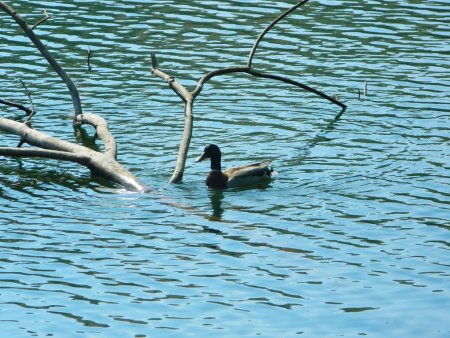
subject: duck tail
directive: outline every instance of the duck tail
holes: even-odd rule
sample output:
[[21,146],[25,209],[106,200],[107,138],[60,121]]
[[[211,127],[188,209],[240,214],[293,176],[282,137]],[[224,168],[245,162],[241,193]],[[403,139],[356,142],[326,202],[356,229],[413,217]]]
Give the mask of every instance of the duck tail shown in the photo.
[[268,166],[265,171],[264,174],[270,177],[273,176],[277,175],[276,174],[276,173],[273,168],[272,166]]

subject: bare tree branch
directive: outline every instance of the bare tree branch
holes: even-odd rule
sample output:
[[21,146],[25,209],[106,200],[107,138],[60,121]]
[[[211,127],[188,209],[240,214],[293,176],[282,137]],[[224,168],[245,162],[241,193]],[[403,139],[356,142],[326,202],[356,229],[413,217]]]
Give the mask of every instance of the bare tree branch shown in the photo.
[[71,95],[74,108],[75,115],[81,114],[82,112],[81,104],[78,91],[75,85],[68,75],[55,59],[53,58],[39,38],[35,34],[24,19],[12,8],[2,1],[0,1],[0,9],[1,9],[8,14],[15,20],[30,39],[36,47],[46,59],[55,72],[57,73],[66,85]]
[[41,24],[48,20],[51,17],[48,14],[47,10],[44,10],[44,18],[41,19],[37,22],[31,27],[31,30],[33,30]]
[[[117,162],[111,154],[103,154],[82,146],[52,137],[29,127],[25,124],[0,117],[0,130],[19,135],[27,144],[44,149],[31,149],[4,147],[0,147],[0,155],[9,156],[32,157],[40,157],[75,162],[83,165],[89,168],[93,174],[103,177],[111,181],[119,184],[129,190],[137,192],[149,192],[150,188],[124,168]],[[93,125],[102,123],[87,115],[86,121]]]
[[301,88],[304,89],[324,98],[333,103],[340,106],[342,108],[346,109],[346,105],[342,103],[336,99],[320,91],[309,86],[294,80],[284,77],[272,74],[269,74],[258,72],[252,69],[250,69],[247,73],[256,77],[258,77],[272,79],[290,84]]
[[99,116],[94,114],[86,113],[85,114],[77,115],[75,121],[78,124],[88,124],[96,128],[96,132],[99,138],[103,141],[105,150],[104,152],[105,156],[112,157],[110,158],[116,159],[117,155],[117,145],[115,139],[109,130],[106,120]]
[[230,68],[225,68],[212,71],[206,74],[202,77],[199,80],[196,87],[192,93],[194,97],[194,98],[198,96],[203,88],[204,84],[214,77],[216,76],[234,73],[244,72],[244,73],[249,71],[250,69],[247,67],[228,67]]
[[[156,76],[167,82],[170,88],[184,101],[192,100],[192,93],[191,93],[179,82],[175,79],[175,77],[169,75],[162,71],[158,68],[152,68],[151,73]],[[151,53],[152,65],[156,65],[157,67],[156,55],[153,53]]]
[[86,148],[82,146],[75,144],[49,136],[43,133],[31,128],[25,124],[15,121],[3,118],[0,117],[0,130],[10,133],[18,135],[25,140],[28,144],[33,145],[40,148],[63,151],[70,152],[83,152]]
[[190,142],[192,136],[193,120],[193,104],[195,99],[201,92],[204,86],[208,81],[217,76],[234,73],[245,73],[257,77],[266,78],[284,82],[304,89],[322,97],[335,104],[339,105],[343,110],[335,117],[339,119],[347,106],[336,99],[318,90],[294,80],[277,75],[267,74],[256,71],[252,68],[252,61],[259,43],[266,34],[273,27],[281,20],[307,2],[309,0],[303,0],[284,12],[268,25],[258,37],[255,42],[251,50],[248,60],[247,65],[243,67],[231,67],[214,70],[206,74],[199,79],[196,86],[193,91],[189,92],[186,88],[173,77],[160,70],[158,66],[158,61],[154,53],[151,54],[152,69],[151,70],[152,74],[162,79],[167,82],[172,90],[185,101],[184,112],[184,128],[182,138],[180,144],[175,168],[169,183],[181,182],[182,178]]
[[251,68],[252,66],[252,61],[257,48],[260,42],[267,32],[280,21],[298,8],[310,0],[303,0],[283,13],[279,16],[265,28],[261,34],[259,35],[254,44],[248,58],[247,67]]
[[52,150],[36,148],[22,148],[4,147],[0,147],[0,156],[25,157],[32,157],[52,159],[57,160],[74,162],[80,164],[87,166],[89,162],[89,157],[85,154],[65,152],[63,151]]
[[32,110],[26,107],[21,104],[16,103],[9,101],[5,101],[7,100],[0,99],[0,104],[2,104],[13,107],[17,108],[25,112],[27,116],[32,114]]
[[176,164],[175,168],[169,183],[174,183],[181,182],[183,175],[189,147],[192,135],[193,123],[193,99],[185,102],[184,114],[185,113],[183,133],[179,148]]
[[53,58],[39,39],[31,30],[48,18],[41,19],[34,27],[30,28],[24,19],[13,9],[0,0],[0,8],[13,17],[46,59],[50,65],[66,84],[70,92],[75,112],[73,121],[74,125],[88,124],[94,127],[98,137],[104,142],[104,154],[86,147],[53,137],[31,128],[29,121],[35,111],[28,88],[23,84],[30,102],[32,109],[8,101],[0,100],[0,103],[15,107],[24,111],[28,114],[27,120],[23,123],[0,117],[0,130],[20,136],[21,140],[19,145],[26,143],[37,148],[0,147],[0,155],[4,156],[27,157],[35,157],[74,162],[86,166],[94,174],[121,185],[129,190],[139,192],[148,192],[150,188],[124,168],[116,161],[117,151],[116,141],[110,132],[106,121],[101,117],[94,114],[82,114],[78,91],[71,79]]
[[[104,143],[105,152],[104,154],[79,145],[52,137],[31,128],[28,123],[23,123],[0,117],[0,130],[20,136],[21,140],[19,144],[27,143],[38,148],[0,147],[0,155],[5,156],[28,157],[36,157],[53,159],[78,163],[85,166],[90,169],[92,173],[117,183],[129,190],[139,192],[149,192],[150,188],[125,169],[115,160],[117,152],[117,148],[115,139],[109,131],[106,121],[102,118],[94,114],[81,114],[76,116],[76,121],[79,125],[88,124],[96,128],[97,134]],[[18,108],[24,108],[22,105],[14,104]]]

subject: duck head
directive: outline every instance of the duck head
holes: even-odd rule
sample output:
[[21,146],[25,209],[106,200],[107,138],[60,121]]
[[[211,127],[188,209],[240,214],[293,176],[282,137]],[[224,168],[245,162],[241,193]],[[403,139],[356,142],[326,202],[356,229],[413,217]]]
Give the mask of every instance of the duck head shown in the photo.
[[218,146],[214,144],[208,144],[204,149],[204,151],[202,155],[196,159],[196,163],[208,158],[211,159],[211,169],[216,170],[221,170],[221,152]]

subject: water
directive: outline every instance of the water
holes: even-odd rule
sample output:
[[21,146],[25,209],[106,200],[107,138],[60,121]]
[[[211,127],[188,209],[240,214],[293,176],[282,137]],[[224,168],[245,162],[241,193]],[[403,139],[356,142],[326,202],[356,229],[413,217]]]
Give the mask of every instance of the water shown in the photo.
[[[47,8],[53,17],[35,30],[78,84],[85,110],[105,116],[119,144],[119,161],[154,189],[146,195],[127,193],[91,178],[85,169],[73,164],[52,161],[0,159],[0,322],[4,337],[197,337],[211,335],[218,337],[449,337],[450,274],[449,115],[449,3],[445,1],[312,1],[270,31],[255,55],[254,65],[257,69],[290,77],[337,96],[350,107],[336,124],[333,119],[340,109],[318,97],[285,84],[236,74],[221,77],[209,82],[194,106],[195,127],[183,184],[168,185],[182,131],[182,102],[163,82],[150,74],[149,52],[157,52],[161,68],[189,87],[206,72],[219,67],[244,65],[256,35],[280,12],[295,1],[51,1],[16,1],[15,8],[34,24]],[[38,112],[33,121],[34,128],[74,141],[70,96],[10,18],[1,14],[0,72],[1,98],[28,104],[18,79],[27,82]],[[206,144],[213,142],[222,146],[224,167],[271,158],[279,176],[269,187],[212,192],[203,186],[209,165],[193,163]],[[1,116],[15,118],[19,111],[1,106]],[[18,139],[2,133],[2,145],[14,145]],[[86,66],[87,47],[93,50],[91,73]]]

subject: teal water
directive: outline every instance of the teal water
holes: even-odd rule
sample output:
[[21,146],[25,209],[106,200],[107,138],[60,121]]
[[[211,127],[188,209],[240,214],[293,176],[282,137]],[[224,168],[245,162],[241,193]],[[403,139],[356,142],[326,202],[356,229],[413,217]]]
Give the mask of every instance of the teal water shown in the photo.
[[[303,337],[448,337],[450,308],[450,196],[449,191],[450,90],[449,3],[445,1],[312,1],[275,27],[262,42],[253,64],[259,70],[293,78],[337,97],[349,106],[339,121],[332,123],[339,108],[311,94],[281,83],[234,74],[210,81],[194,106],[195,126],[183,183],[168,186],[182,130],[182,102],[164,83],[150,74],[149,53],[156,52],[162,69],[190,87],[206,72],[220,67],[244,65],[256,36],[281,11],[296,1],[61,1],[18,0],[13,6],[32,23],[40,19],[45,8],[53,17],[35,30],[78,85],[85,111],[105,116],[119,144],[119,161],[154,189],[150,194],[131,194],[91,178],[87,170],[74,164],[51,161],[0,159],[0,326],[4,337]],[[75,138],[71,124],[72,106],[68,92],[9,16],[0,14],[0,98],[28,104],[18,79],[28,84],[37,112],[32,127],[73,142]],[[279,176],[266,188],[211,191],[203,186],[209,165],[194,162],[205,145],[212,142],[222,145],[224,167],[271,158]],[[1,105],[1,117],[15,118],[20,112]],[[17,144],[17,138],[1,133],[1,146]],[[91,72],[86,66],[87,48],[93,51]]]

